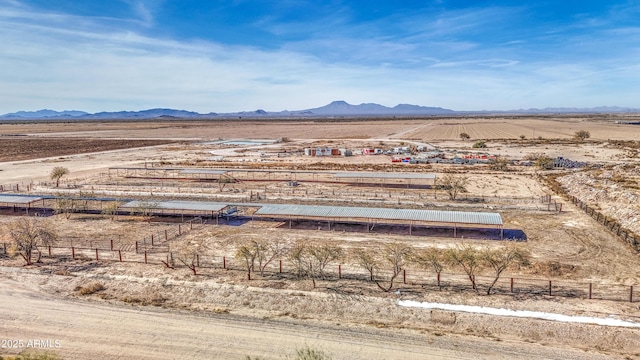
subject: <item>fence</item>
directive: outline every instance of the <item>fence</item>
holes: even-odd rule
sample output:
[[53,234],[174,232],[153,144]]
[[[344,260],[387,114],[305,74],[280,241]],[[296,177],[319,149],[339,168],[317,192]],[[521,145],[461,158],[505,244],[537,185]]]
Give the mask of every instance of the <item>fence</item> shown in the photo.
[[632,231],[622,227],[618,222],[596,210],[574,196],[569,195],[570,200],[586,213],[624,241],[632,246],[636,251],[640,251],[640,237]]
[[[639,302],[635,297],[633,285],[612,284],[595,282],[582,282],[566,280],[502,276],[492,289],[492,294],[519,296],[550,296],[599,300],[634,302]],[[76,260],[90,260],[135,263],[169,266],[180,269],[181,266],[172,252],[162,252],[155,248],[144,250],[139,247],[127,250],[104,248],[68,247],[48,247],[42,250],[44,258],[61,257]],[[403,291],[417,293],[431,291],[473,291],[470,279],[466,274],[444,273],[439,274],[417,269],[409,268],[403,270],[395,279],[395,288],[399,288]],[[228,256],[217,256],[196,254],[188,260],[193,262],[199,275],[215,269],[224,269],[248,273],[244,261]],[[325,271],[325,281],[331,282],[348,280],[371,284],[370,273],[353,265],[339,264],[330,264]],[[275,259],[266,266],[263,279],[291,279],[297,276],[295,263],[285,260]],[[495,279],[490,276],[473,276],[480,293],[486,293],[489,284]],[[391,271],[376,271],[373,279],[387,285],[392,275]],[[259,272],[253,270],[254,278]]]

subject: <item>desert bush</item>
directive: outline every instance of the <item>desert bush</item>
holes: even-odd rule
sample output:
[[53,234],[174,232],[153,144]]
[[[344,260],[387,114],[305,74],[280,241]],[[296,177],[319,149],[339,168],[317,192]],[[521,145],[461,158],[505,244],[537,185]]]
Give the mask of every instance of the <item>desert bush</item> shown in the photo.
[[331,357],[321,350],[312,348],[306,345],[304,348],[296,350],[296,355],[295,360],[331,360]]
[[31,350],[26,350],[15,356],[10,356],[6,357],[0,356],[0,360],[62,360],[63,358],[57,354],[53,352],[48,351],[44,352],[38,352]]
[[468,140],[470,139],[470,135],[464,132],[462,133],[460,133],[459,137],[463,140]]
[[483,140],[478,140],[480,141],[476,141],[472,146],[474,148],[487,148],[486,142]]
[[439,189],[445,190],[449,196],[450,200],[455,200],[458,194],[466,191],[466,186],[468,182],[468,178],[464,176],[457,176],[450,174],[446,174],[437,180],[436,188]]
[[509,164],[509,160],[505,157],[501,156],[497,156],[496,158],[490,160],[489,163],[489,168],[493,170],[503,171],[508,169]]
[[102,283],[95,281],[97,282],[92,282],[80,287],[77,292],[82,295],[90,295],[103,290],[105,289],[104,285]]
[[584,130],[580,130],[576,132],[575,131],[574,138],[579,141],[583,141],[589,138],[590,138],[590,133],[587,131]]

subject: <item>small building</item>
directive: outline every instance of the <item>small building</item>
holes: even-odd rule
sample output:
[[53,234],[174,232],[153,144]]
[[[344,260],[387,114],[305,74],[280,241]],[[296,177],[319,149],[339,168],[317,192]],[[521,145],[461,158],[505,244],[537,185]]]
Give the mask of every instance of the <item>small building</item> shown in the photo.
[[343,148],[338,150],[341,156],[352,156],[353,154],[351,150],[349,149]]

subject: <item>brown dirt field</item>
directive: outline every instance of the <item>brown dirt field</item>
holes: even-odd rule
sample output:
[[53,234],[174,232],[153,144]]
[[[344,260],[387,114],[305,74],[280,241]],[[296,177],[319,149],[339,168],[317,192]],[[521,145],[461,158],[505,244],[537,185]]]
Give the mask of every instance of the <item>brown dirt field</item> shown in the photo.
[[15,161],[48,157],[52,157],[113,150],[160,145],[169,143],[168,141],[158,140],[121,140],[99,139],[57,138],[27,137],[0,137],[0,162],[9,161]]
[[474,139],[516,139],[523,134],[529,139],[541,137],[547,139],[569,139],[579,130],[585,130],[590,132],[592,140],[616,139],[621,140],[637,140],[638,126],[619,124],[615,124],[616,120],[634,120],[623,117],[596,117],[585,115],[579,116],[545,117],[506,117],[438,118],[381,120],[352,119],[280,121],[276,119],[257,121],[248,120],[178,121],[142,121],[138,122],[124,121],[115,122],[103,121],[59,123],[46,123],[0,124],[0,134],[11,135],[21,134],[92,138],[173,138],[196,139],[239,138],[268,138],[272,139],[284,137],[296,139],[375,139],[379,138],[408,139],[429,141],[436,140],[459,140],[460,132],[466,132]]

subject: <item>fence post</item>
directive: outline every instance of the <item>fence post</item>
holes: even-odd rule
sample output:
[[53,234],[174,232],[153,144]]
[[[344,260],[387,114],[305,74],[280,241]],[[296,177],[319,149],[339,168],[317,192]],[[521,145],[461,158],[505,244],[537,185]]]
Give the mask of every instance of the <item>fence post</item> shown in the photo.
[[552,280],[549,280],[549,285],[548,292],[549,296],[552,296]]
[[190,230],[193,230],[193,222],[190,222]]
[[113,239],[111,239],[110,242],[110,249],[112,252],[114,248],[113,247]]
[[147,261],[147,252],[145,249],[144,254],[144,262],[145,264],[149,263]]
[[403,283],[406,284],[406,269],[403,269]]
[[164,232],[165,236],[165,241],[169,240],[168,239],[168,234],[166,228]]
[[139,251],[138,245],[138,241],[136,241],[135,244],[135,249],[137,255]]
[[630,292],[629,301],[632,302],[633,302],[633,285],[631,285],[630,288]]
[[51,246],[48,246],[48,254],[50,258],[51,256]]
[[510,280],[510,292],[513,293],[514,284],[514,280],[513,276]]
[[226,256],[223,256],[223,269],[226,269]]
[[75,259],[75,251],[74,247],[71,247],[72,253],[72,257],[74,261]]
[[181,224],[179,224],[178,227],[178,233],[180,237],[181,234]]
[[199,262],[199,254],[196,254],[196,266],[199,267],[200,267]]
[[122,257],[121,250],[118,250],[119,256],[119,261],[122,262]]
[[441,280],[441,274],[439,273],[437,273],[437,283],[440,288]]
[[589,283],[589,299],[592,299],[592,283]]
[[338,271],[339,279],[341,279],[341,264],[339,264],[338,267]]
[[279,260],[279,272],[282,273],[282,260]]
[[96,256],[96,260],[99,260],[98,252],[98,248],[95,249]]
[[151,245],[154,246],[154,236],[152,233],[151,238]]

